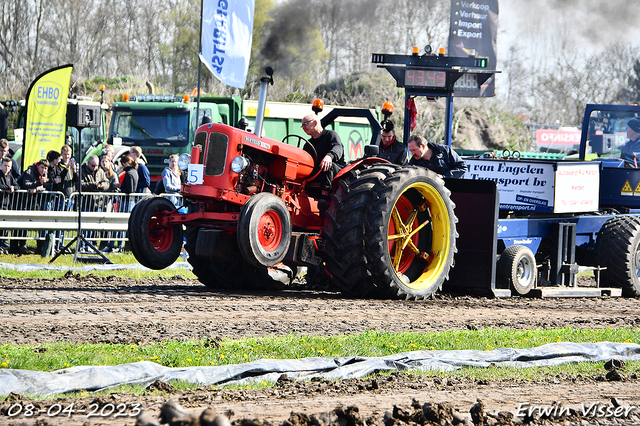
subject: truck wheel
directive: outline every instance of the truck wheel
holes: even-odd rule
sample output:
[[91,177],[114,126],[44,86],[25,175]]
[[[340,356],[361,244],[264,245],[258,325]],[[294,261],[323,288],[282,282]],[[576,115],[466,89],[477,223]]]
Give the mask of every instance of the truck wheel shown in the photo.
[[166,212],[177,210],[172,202],[164,198],[158,197],[150,197],[141,201],[136,205],[131,213],[128,230],[128,237],[130,241],[134,242],[131,246],[134,256],[144,266],[155,270],[163,269],[173,264],[178,257],[182,247],[183,239],[182,224],[162,225],[162,217]]
[[248,263],[258,268],[271,267],[281,262],[287,254],[291,238],[292,230],[290,214],[282,199],[270,193],[259,193],[250,198],[248,202],[243,206],[239,216],[237,237],[239,249]]
[[248,264],[245,259],[240,256],[232,262],[208,258],[196,255],[196,246],[199,228],[187,225],[185,235],[185,249],[189,255],[188,261],[193,267],[192,271],[199,281],[207,287],[212,289],[221,290],[268,290],[273,291],[283,288],[282,283],[274,280],[270,275],[267,268],[256,268]]
[[326,212],[327,224],[322,231],[322,236],[326,243],[324,255],[327,270],[331,276],[333,284],[344,294],[352,297],[365,298],[380,298],[393,296],[376,285],[366,267],[367,261],[364,250],[366,211],[370,203],[373,189],[377,184],[393,174],[397,167],[390,164],[377,164],[367,168],[352,170],[339,179],[331,197],[331,202]]
[[606,221],[598,233],[596,241],[596,250],[599,265],[608,268],[601,271],[601,286],[608,287],[621,287],[623,296],[628,297],[640,297],[640,219],[633,216],[617,216]]
[[502,253],[498,262],[496,271],[497,279],[502,282],[503,286],[508,287],[520,295],[527,295],[535,286],[537,274],[537,269],[535,257],[532,251],[527,247],[519,245],[513,245],[506,248]]
[[372,191],[372,198],[365,221],[365,248],[367,259],[367,268],[376,284],[380,289],[405,298],[423,299],[429,297],[442,288],[443,283],[448,276],[456,249],[457,232],[456,227],[457,219],[454,212],[454,204],[450,198],[450,192],[444,185],[443,180],[430,170],[418,167],[403,167],[395,170],[382,181],[376,183]]

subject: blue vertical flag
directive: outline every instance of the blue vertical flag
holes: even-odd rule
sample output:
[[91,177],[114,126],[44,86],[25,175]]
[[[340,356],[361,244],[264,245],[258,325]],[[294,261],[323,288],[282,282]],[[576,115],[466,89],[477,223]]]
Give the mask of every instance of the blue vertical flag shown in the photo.
[[228,85],[239,88],[244,88],[247,76],[251,52],[252,36],[255,0],[203,0],[202,7],[202,50],[200,54],[200,59],[219,80]]

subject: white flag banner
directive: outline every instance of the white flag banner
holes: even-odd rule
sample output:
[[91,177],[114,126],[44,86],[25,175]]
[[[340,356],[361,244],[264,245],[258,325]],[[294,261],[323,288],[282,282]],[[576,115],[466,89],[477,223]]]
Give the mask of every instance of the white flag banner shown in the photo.
[[202,7],[202,51],[199,58],[219,80],[228,85],[239,88],[244,88],[248,72],[251,50],[255,0],[203,0]]

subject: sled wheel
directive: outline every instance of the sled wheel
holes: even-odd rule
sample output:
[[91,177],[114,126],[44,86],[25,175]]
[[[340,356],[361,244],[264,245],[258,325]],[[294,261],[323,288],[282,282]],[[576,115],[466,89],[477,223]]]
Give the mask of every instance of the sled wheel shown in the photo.
[[223,290],[258,290],[273,291],[282,289],[284,287],[282,283],[273,279],[269,273],[268,268],[256,268],[248,264],[242,256],[238,256],[236,260],[232,261],[227,261],[200,256],[196,255],[196,247],[199,228],[187,225],[185,235],[185,248],[189,255],[188,261],[193,267],[192,271],[201,283],[210,289]]
[[507,286],[520,295],[526,295],[535,287],[537,274],[537,269],[535,257],[532,251],[527,247],[519,245],[514,245],[506,248],[501,255],[497,265],[496,275],[498,280],[502,282],[505,287]]
[[256,267],[271,267],[281,262],[287,254],[291,238],[292,232],[290,213],[281,198],[269,193],[259,193],[251,198],[243,207],[239,215],[237,236],[239,249],[248,263]]
[[365,222],[365,248],[367,256],[367,266],[378,287],[389,289],[394,295],[407,298],[423,299],[429,297],[441,289],[453,263],[453,256],[456,250],[456,218],[449,190],[444,187],[444,181],[431,171],[423,168],[413,167],[404,167],[398,169],[390,176],[373,188],[373,197]]
[[164,198],[158,197],[149,197],[135,206],[130,217],[128,233],[129,240],[134,242],[131,246],[134,255],[141,264],[151,269],[163,269],[173,264],[178,257],[182,247],[183,239],[182,224],[169,225],[163,224],[163,218],[169,213],[177,209],[172,202]]
[[607,220],[598,233],[596,241],[596,250],[598,263],[602,266],[607,268],[600,272],[601,281],[600,285],[604,287],[621,287],[623,296],[628,297],[640,297],[640,219],[633,216],[619,216]]

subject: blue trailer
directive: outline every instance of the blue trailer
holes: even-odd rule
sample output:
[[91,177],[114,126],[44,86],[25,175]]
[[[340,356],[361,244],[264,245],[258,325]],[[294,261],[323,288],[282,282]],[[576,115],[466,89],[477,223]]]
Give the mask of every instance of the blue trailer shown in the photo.
[[[494,205],[494,215],[489,208],[483,226],[495,226],[494,236],[483,242],[495,241],[495,262],[479,266],[475,271],[489,280],[479,284],[479,290],[501,297],[517,294],[544,297],[613,296],[640,297],[640,170],[637,159],[622,159],[621,148],[628,140],[626,130],[628,121],[640,115],[640,107],[633,105],[599,105],[589,104],[584,115],[579,153],[558,161],[512,158],[494,158],[490,155],[464,158],[470,168],[464,178],[496,186],[496,199],[492,201],[487,189],[485,203]],[[575,275],[584,267],[594,270],[596,286],[580,287]],[[464,219],[479,224],[474,218],[466,218],[459,205],[456,212],[462,223]],[[457,277],[452,277],[452,287],[465,286]],[[465,187],[463,182],[451,182],[452,188]],[[459,230],[462,239],[464,230]]]
[[[446,179],[457,218],[457,253],[444,290],[498,297],[520,296],[557,297],[614,296],[640,297],[640,176],[639,159],[622,159],[620,150],[627,140],[626,127],[630,119],[640,116],[640,107],[616,105],[587,105],[583,122],[579,153],[559,160],[523,158],[516,152],[497,158],[490,153],[464,158],[469,168],[464,179]],[[395,78],[398,87],[405,87],[405,104],[413,96],[446,97],[445,130],[445,144],[451,145],[451,128],[455,82],[463,75],[473,75],[478,84],[482,84],[496,73],[483,57],[455,58],[431,54],[419,55],[416,48],[412,55],[373,54],[372,62],[385,69]],[[596,286],[578,286],[577,273],[586,267],[594,270]],[[405,114],[404,141],[409,140],[410,114]]]

